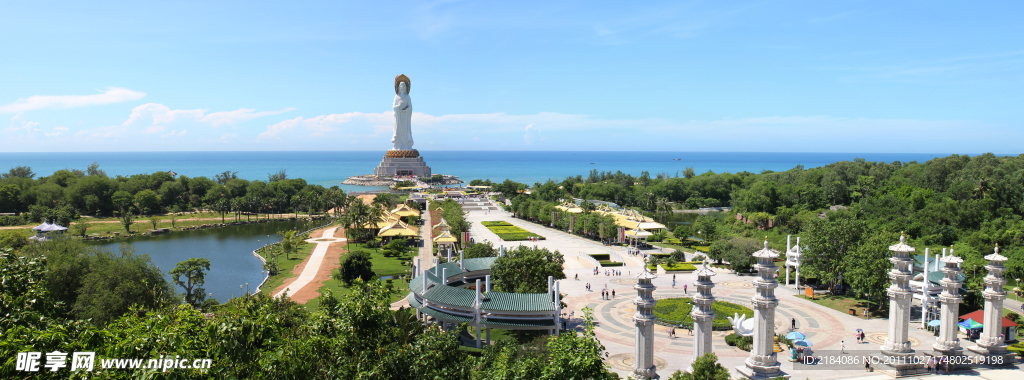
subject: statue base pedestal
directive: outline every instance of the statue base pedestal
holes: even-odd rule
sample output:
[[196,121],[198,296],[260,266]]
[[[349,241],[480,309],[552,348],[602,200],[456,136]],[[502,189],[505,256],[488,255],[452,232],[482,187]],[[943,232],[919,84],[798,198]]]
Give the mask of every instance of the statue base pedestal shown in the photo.
[[767,379],[773,379],[778,378],[789,379],[790,375],[781,371],[780,366],[760,367],[750,367],[746,365],[735,367],[737,372],[738,372],[746,378],[758,380]]
[[416,176],[420,178],[426,178],[431,177],[431,168],[425,164],[423,158],[419,156],[417,150],[389,150],[385,155],[379,166],[374,169],[374,175],[391,177],[396,176]]
[[984,357],[982,358],[977,358],[971,362],[983,365],[996,367],[1012,365],[1016,363],[1016,354],[1005,349],[1005,346],[999,346],[991,348],[984,347],[980,346],[966,348],[968,351],[975,356]]

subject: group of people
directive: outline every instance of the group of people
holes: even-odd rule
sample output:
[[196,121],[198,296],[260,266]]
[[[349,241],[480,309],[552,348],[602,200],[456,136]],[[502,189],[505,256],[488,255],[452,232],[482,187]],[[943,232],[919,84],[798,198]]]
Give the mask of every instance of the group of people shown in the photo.
[[603,288],[602,291],[602,299],[607,300],[614,299],[615,293],[614,289],[610,290],[610,292],[607,288]]
[[[606,269],[604,272],[605,277],[606,276],[622,276],[621,271],[617,270]],[[595,276],[600,274],[600,268],[594,268],[593,271],[593,275],[596,275]],[[578,274],[576,277],[577,277],[578,280]]]
[[926,370],[930,373],[937,374],[940,369],[942,369],[947,373],[951,372],[952,366],[947,356],[940,357],[930,356],[926,364]]
[[865,334],[862,330],[861,331],[857,331],[855,334],[855,338],[856,338],[858,343],[866,343]]
[[[677,326],[674,325],[670,327],[668,334],[669,339],[674,339],[676,336],[676,330]],[[692,324],[688,326],[687,327],[687,328],[689,335],[693,336],[693,328]]]

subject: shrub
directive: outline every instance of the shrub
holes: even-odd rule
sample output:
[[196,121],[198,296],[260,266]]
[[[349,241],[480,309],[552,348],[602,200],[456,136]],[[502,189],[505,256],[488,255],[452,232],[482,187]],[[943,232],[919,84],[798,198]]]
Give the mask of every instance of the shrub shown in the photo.
[[599,261],[602,267],[616,267],[623,266],[623,262],[614,262],[607,260],[606,260]]
[[0,216],[0,226],[15,226],[24,224],[29,222],[20,216]]
[[19,232],[15,230],[4,230],[0,232],[0,248],[12,248],[16,250],[20,249],[27,244],[28,240]]
[[593,257],[595,260],[602,261],[606,261],[610,260],[610,255],[608,254],[590,254],[589,256]]

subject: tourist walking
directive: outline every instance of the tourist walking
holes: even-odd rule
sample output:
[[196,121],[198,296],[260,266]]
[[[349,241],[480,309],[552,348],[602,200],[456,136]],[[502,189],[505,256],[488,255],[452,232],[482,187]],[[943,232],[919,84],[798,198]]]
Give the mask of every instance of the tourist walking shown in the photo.
[[792,318],[791,321],[791,330],[794,329],[796,329],[796,322],[795,318]]
[[613,288],[611,291],[611,296],[613,300],[615,296],[615,291]]
[[845,354],[845,348],[844,341],[841,341],[840,344],[840,352],[841,354]]
[[683,287],[684,291],[684,294],[688,293],[687,292],[687,284],[684,283]]

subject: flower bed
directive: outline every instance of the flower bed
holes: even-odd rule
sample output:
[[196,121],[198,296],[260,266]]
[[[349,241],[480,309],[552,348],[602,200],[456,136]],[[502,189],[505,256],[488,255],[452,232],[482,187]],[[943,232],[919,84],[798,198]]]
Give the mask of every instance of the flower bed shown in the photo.
[[[688,326],[692,324],[693,320],[689,315],[693,306],[691,298],[670,298],[666,299],[658,299],[653,311],[656,317],[664,323],[677,325]],[[745,315],[749,318],[753,318],[753,310],[744,306],[724,301],[716,300],[712,305],[712,309],[716,316],[712,323],[714,329],[719,330],[731,330],[731,324],[726,317],[732,317],[736,313]]]
[[530,240],[531,237],[540,240],[544,240],[544,237],[533,233],[504,221],[489,221],[480,223],[497,235],[503,240],[508,241],[515,241]]

